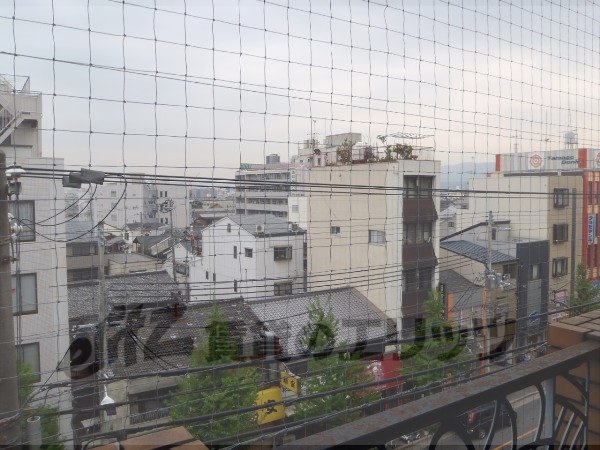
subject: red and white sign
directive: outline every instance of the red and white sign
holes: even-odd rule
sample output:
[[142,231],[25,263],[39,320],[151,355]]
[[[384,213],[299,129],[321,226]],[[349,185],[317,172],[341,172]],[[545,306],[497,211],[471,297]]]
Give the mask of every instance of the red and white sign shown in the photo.
[[540,169],[542,168],[544,164],[544,160],[543,156],[539,153],[533,153],[529,155],[528,161],[528,165],[530,169]]

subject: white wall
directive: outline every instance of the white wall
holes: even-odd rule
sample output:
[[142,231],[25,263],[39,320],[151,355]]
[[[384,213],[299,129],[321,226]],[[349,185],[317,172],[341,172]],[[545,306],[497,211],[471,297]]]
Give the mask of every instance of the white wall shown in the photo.
[[[402,299],[402,253],[403,223],[402,214],[403,196],[401,191],[390,191],[385,195],[378,189],[332,190],[328,192],[321,187],[310,193],[308,204],[308,284],[310,290],[316,290],[353,285],[374,304],[394,320],[400,318]],[[314,168],[310,172],[310,183],[319,183],[379,187],[402,188],[405,175],[415,175],[434,176],[439,174],[439,161],[409,161]],[[369,230],[386,231],[386,245],[369,243]],[[433,243],[436,254],[439,254],[439,225],[436,221],[433,233]],[[340,235],[332,235],[329,230],[333,226],[341,227]],[[439,198],[434,196],[435,207],[439,212]]]
[[[229,218],[225,218],[204,229],[202,233],[202,256],[192,258],[190,262],[190,287],[192,300],[220,299],[241,296],[248,300],[274,296],[274,283],[290,279],[293,283],[293,293],[301,292],[303,284],[303,235],[257,238],[240,227]],[[292,259],[285,261],[274,261],[274,246],[292,246]],[[245,248],[252,249],[252,258],[245,256]],[[238,280],[238,293],[234,292],[234,280]],[[238,248],[237,258],[233,257],[233,246]],[[227,233],[227,224],[231,224],[231,232]],[[216,283],[213,283],[213,276],[216,272]],[[208,280],[205,278],[208,270]]]
[[[15,337],[19,344],[39,343],[41,381],[57,382],[65,379],[65,375],[56,369],[67,351],[70,342],[69,333],[66,266],[66,253],[64,215],[65,202],[62,181],[38,178],[23,178],[20,200],[35,200],[35,222],[40,222],[55,215],[57,216],[43,223],[48,226],[36,225],[36,241],[20,243],[19,263],[20,274],[37,273],[37,300],[38,310],[36,314],[26,314],[14,317]],[[62,171],[64,160],[47,158],[17,158],[17,162],[27,167],[47,168],[53,166]],[[69,389],[52,390],[48,397],[48,405],[67,409],[71,407]],[[70,416],[61,416],[61,433],[67,433],[70,429]],[[12,264],[12,273],[16,274],[17,264]]]

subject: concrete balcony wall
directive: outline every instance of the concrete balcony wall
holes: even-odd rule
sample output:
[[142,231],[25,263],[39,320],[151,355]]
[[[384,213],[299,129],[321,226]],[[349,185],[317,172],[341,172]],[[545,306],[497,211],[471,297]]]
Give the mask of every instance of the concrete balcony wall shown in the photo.
[[[553,323],[549,326],[548,337],[549,352],[570,347],[587,340],[600,341],[600,310],[596,310],[558,322]],[[589,371],[589,399],[588,422],[588,434],[587,443],[590,448],[600,445],[600,359],[590,360]],[[584,405],[581,396],[577,390],[563,378],[557,378],[555,392],[568,398],[576,404],[584,414]],[[587,367],[583,365],[569,372],[583,383],[586,376]],[[562,427],[566,426],[568,415],[563,421]],[[555,417],[559,411],[555,410]]]

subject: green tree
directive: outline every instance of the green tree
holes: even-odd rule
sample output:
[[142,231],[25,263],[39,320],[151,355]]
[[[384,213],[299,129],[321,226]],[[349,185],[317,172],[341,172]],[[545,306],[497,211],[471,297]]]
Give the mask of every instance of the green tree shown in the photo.
[[592,310],[596,309],[600,306],[593,303],[598,301],[598,297],[600,293],[600,289],[590,282],[587,277],[587,271],[584,265],[581,263],[577,265],[575,288],[575,295],[570,297],[568,301],[569,313],[571,317],[579,315]]
[[[454,375],[468,370],[471,366],[467,361],[471,358],[465,347],[467,337],[460,334],[445,318],[445,306],[438,290],[432,290],[423,306],[424,312],[424,320],[417,322],[415,333],[415,344],[403,346],[402,351],[403,375],[417,386],[421,386],[442,381]],[[449,368],[448,364],[463,363]]]
[[413,155],[413,146],[406,144],[395,144],[393,147],[393,151],[396,155],[396,159],[409,160],[413,160],[417,159],[417,155]]
[[[234,368],[226,371],[213,372],[209,370],[200,373],[187,374],[178,381],[178,391],[169,404],[171,418],[176,419],[185,419],[248,407],[253,405],[256,399],[261,380],[259,371],[255,368]],[[231,337],[229,326],[216,302],[211,312],[210,324],[207,328],[208,339],[193,353],[191,367],[205,367],[210,370],[210,366],[231,362],[236,353],[237,345]],[[257,427],[255,412],[246,412],[186,425],[189,431],[200,440],[208,441],[249,431]]]
[[[339,327],[339,322],[335,317],[330,306],[326,311],[318,298],[308,307],[309,321],[301,338],[301,344],[305,350],[315,354],[308,362],[308,373],[302,380],[303,394],[312,394],[328,392],[335,389],[373,380],[373,376],[364,364],[347,354],[337,354],[332,352],[336,344]],[[378,399],[381,394],[365,389],[358,389],[350,391],[327,395],[295,404],[294,417],[301,420],[336,412],[340,412]],[[339,425],[356,419],[361,416],[360,410],[351,413],[341,414],[327,422],[331,425]]]
[[364,158],[366,162],[377,162],[378,158],[372,146],[367,146],[364,150]]
[[352,151],[353,143],[345,139],[342,144],[338,147],[336,151],[337,157],[338,162],[342,164],[352,164]]
[[59,440],[59,427],[58,410],[56,407],[44,406],[31,406],[24,404],[29,398],[33,392],[34,388],[34,384],[38,379],[28,364],[19,363],[18,367],[19,385],[19,401],[23,408],[23,415],[21,423],[21,435],[26,436],[27,430],[27,419],[34,416],[41,416],[42,440],[42,448],[49,450],[60,450],[65,447],[63,445],[53,443]]

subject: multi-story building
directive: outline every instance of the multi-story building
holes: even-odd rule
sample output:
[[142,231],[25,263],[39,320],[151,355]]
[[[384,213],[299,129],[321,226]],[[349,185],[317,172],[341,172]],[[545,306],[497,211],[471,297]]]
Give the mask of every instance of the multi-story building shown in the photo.
[[367,146],[362,142],[362,134],[349,132],[333,135],[327,135],[322,143],[315,139],[304,140],[298,150],[298,155],[293,157],[292,162],[294,163],[305,164],[312,167],[322,167],[338,163],[338,149],[343,146],[351,148],[352,160],[362,159],[364,150]]
[[[505,341],[507,345],[512,345],[513,336],[519,346],[542,341],[547,324],[549,282],[551,274],[549,262],[549,241],[517,237],[508,220],[500,221],[479,223],[441,239],[440,247],[440,269],[450,269],[474,284],[486,288],[486,294],[479,299],[481,307],[479,313],[498,323],[503,323],[507,320],[516,320],[516,329],[511,332],[510,340]],[[493,273],[488,273],[488,263]],[[480,319],[482,315],[474,317]]]
[[[71,282],[95,279],[98,279],[99,274],[100,256],[99,251],[105,252],[104,247],[101,248],[99,244],[99,234],[98,227],[94,228],[94,223],[90,221],[76,221],[74,220],[66,223],[66,247],[67,281]],[[108,266],[106,259],[104,257],[105,273]]]
[[268,214],[266,215],[234,215],[228,216],[203,229],[201,233],[201,256],[190,247],[176,252],[176,260],[181,263],[186,263],[188,276],[186,280],[190,287],[191,299],[196,300],[241,297],[249,301],[271,296],[295,294],[304,290],[304,238],[306,231],[294,224]]
[[[311,290],[349,285],[355,287],[389,317],[397,321],[398,327],[408,333],[413,332],[415,319],[422,315],[422,305],[428,293],[437,283],[436,268],[439,249],[439,234],[437,216],[440,198],[433,195],[438,183],[437,176],[440,172],[439,161],[410,159],[366,164],[341,165],[311,168],[309,179],[311,185],[318,184],[309,194],[308,201],[307,254],[308,286]],[[345,186],[327,189],[326,184]]]
[[290,183],[302,183],[306,178],[307,165],[301,164],[273,162],[273,155],[269,155],[267,164],[242,164],[235,177],[236,181],[235,208],[236,214],[252,215],[257,214],[261,215],[268,214],[285,219],[288,217],[290,197],[303,196],[304,188]]
[[[66,380],[64,373],[57,369],[67,353],[69,345],[68,326],[65,230],[65,197],[61,181],[42,177],[29,177],[20,179],[22,189],[18,198],[14,194],[9,200],[9,210],[24,229],[17,237],[18,243],[14,247],[18,259],[12,266],[12,285],[15,333],[18,359],[30,366],[38,382],[54,383]],[[64,164],[62,159],[42,157],[40,131],[42,112],[42,94],[30,91],[28,79],[17,79],[14,84],[0,77],[0,148],[7,156],[7,165],[17,164],[30,169],[46,169],[51,167],[59,171],[63,170]],[[59,389],[45,401],[47,405],[64,409],[70,409],[70,397],[68,391]],[[63,414],[60,421],[60,430],[64,438],[68,438],[70,417]]]
[[[107,182],[96,187],[93,192],[93,199],[87,208],[89,220],[98,220],[105,218],[106,223],[115,227],[121,228],[127,223],[135,222],[152,223],[157,222],[158,212],[156,186],[146,182],[141,175],[139,183],[128,183],[125,191],[125,184],[121,182]],[[84,205],[88,204],[90,197],[86,196],[82,199]]]
[[[98,220],[105,218],[106,223],[115,227],[122,228],[125,224],[134,222],[145,223],[156,223],[169,225],[172,217],[174,228],[185,228],[190,224],[191,211],[189,200],[185,186],[166,185],[158,184],[141,174],[138,181],[134,178],[134,182],[129,182],[126,188],[124,182],[107,182],[99,186],[88,195],[84,196],[80,202],[81,214],[82,219],[92,220],[92,216]],[[172,201],[172,212],[160,206],[168,200]],[[93,193],[93,199],[90,203],[89,198]]]
[[581,262],[585,264],[590,278],[597,278],[599,274],[599,254],[597,221],[600,205],[600,164],[595,161],[600,151],[584,149],[568,149],[559,151],[520,153],[497,155],[495,172],[484,178],[473,179],[470,184],[473,191],[470,195],[469,209],[457,211],[457,221],[462,229],[484,220],[491,210],[497,219],[509,219],[511,231],[515,236],[549,241],[549,310],[562,309],[569,295],[573,294],[577,264]]

